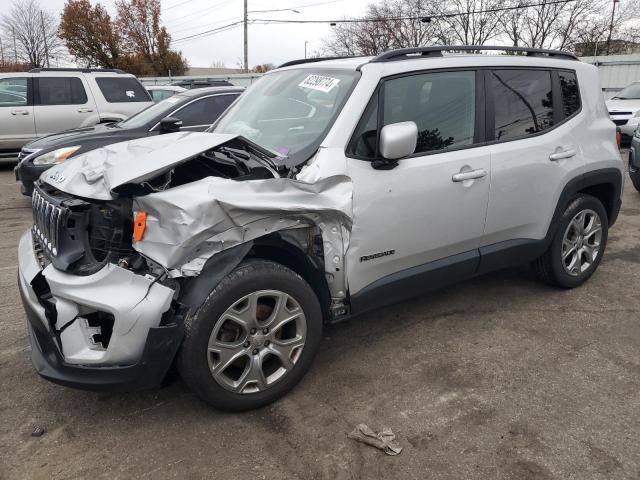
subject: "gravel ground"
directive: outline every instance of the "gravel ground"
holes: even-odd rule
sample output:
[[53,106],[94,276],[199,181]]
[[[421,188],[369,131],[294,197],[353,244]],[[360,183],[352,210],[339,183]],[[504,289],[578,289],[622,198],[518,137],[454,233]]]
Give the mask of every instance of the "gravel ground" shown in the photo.
[[[403,479],[640,479],[640,296],[633,293],[640,278],[640,196],[628,181],[618,222],[610,233],[608,249],[599,270],[584,287],[571,291],[554,290],[537,282],[527,268],[515,269],[486,276],[325,329],[321,350],[311,371],[296,389],[279,402],[260,410],[242,414],[225,414],[206,407],[179,380],[162,389],[134,394],[90,393],[57,386],[40,379],[31,367],[25,321],[16,284],[16,249],[19,236],[30,224],[29,200],[19,194],[9,168],[0,169],[0,356],[0,479],[124,478],[327,479],[376,478]],[[397,458],[346,438],[357,423],[365,423],[376,430],[391,426],[404,450]],[[41,437],[30,436],[36,425],[47,429]]]

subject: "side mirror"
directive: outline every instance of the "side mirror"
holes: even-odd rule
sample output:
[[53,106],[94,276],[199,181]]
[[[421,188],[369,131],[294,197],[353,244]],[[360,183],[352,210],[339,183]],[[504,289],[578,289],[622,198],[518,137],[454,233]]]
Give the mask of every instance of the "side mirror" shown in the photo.
[[389,160],[397,160],[408,156],[414,153],[417,145],[418,129],[416,123],[411,121],[406,121],[387,125],[383,127],[380,136],[380,152],[383,158]]
[[168,133],[172,133],[180,131],[183,123],[180,119],[173,117],[166,117],[161,119],[159,123],[159,130],[160,134]]

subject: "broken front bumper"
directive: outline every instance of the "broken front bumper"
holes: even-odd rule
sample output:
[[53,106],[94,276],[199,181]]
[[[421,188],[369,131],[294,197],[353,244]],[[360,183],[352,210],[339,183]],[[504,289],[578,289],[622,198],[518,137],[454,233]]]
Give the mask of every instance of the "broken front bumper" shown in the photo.
[[34,250],[30,230],[21,237],[19,248],[19,288],[27,316],[33,364],[40,375],[53,382],[80,388],[134,390],[152,387],[160,383],[172,362],[182,337],[182,325],[171,314],[170,306],[174,291],[148,278],[110,264],[94,274],[86,276],[71,275],[57,270],[51,265],[42,270]]

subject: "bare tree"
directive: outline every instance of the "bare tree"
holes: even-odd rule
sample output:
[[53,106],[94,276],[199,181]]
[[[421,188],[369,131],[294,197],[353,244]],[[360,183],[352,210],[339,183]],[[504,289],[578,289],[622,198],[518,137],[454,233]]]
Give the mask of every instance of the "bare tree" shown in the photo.
[[450,0],[442,3],[439,12],[441,20],[439,22],[445,29],[440,37],[444,39],[450,39],[449,43],[469,45],[483,45],[488,41],[501,35],[503,31],[500,9],[505,6],[505,0]]
[[57,56],[62,52],[62,43],[57,33],[58,23],[54,15],[47,11],[43,11],[37,0],[14,0],[10,10],[0,18],[0,28],[4,44],[13,55],[13,61],[27,63],[32,67],[40,67],[45,66],[50,57]]
[[[373,55],[389,49],[419,46],[444,41],[440,36],[441,28],[436,25],[437,21],[430,16],[437,12],[437,3],[433,0],[392,0],[368,5],[365,15],[361,20],[368,20],[351,23],[339,23],[333,29],[331,37],[325,42],[324,49],[327,53],[337,55]],[[408,19],[402,17],[416,17]]]

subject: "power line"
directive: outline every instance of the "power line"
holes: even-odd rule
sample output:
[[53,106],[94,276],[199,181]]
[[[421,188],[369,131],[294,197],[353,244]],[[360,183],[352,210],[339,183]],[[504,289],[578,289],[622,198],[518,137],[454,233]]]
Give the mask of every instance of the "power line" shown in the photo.
[[285,24],[289,23],[294,24],[320,24],[325,23],[334,25],[341,23],[362,23],[381,22],[399,20],[421,20],[426,19],[430,21],[431,19],[448,18],[484,13],[492,13],[529,8],[539,6],[545,6],[557,4],[564,4],[576,1],[577,0],[556,0],[552,1],[544,1],[540,3],[516,5],[517,6],[500,7],[464,12],[433,14],[427,14],[416,16],[406,16],[386,17],[364,18],[340,19],[306,20],[278,19],[253,19],[253,22],[259,22],[263,24]]
[[308,8],[317,6],[330,4],[335,3],[341,2],[344,0],[329,0],[331,1],[320,2],[309,4],[297,6],[293,6],[289,8],[272,9],[262,10],[253,10],[247,13],[264,13],[271,12],[290,11],[294,11],[298,9]]
[[[558,4],[564,4],[576,1],[577,0],[552,0],[531,4],[522,4],[514,6],[504,7],[499,7],[465,12],[445,14],[434,14],[414,16],[381,17],[371,18],[342,19],[338,20],[296,20],[274,19],[251,19],[248,23],[260,23],[265,25],[272,24],[318,24],[325,23],[329,24],[348,23],[356,23],[379,22],[399,20],[419,20],[445,18],[483,13],[494,13],[502,11],[506,11]],[[178,42],[188,40],[197,39],[223,32],[244,23],[244,20],[241,20],[213,29],[208,30],[174,40],[172,42]]]
[[194,0],[185,0],[185,1],[169,6],[163,9],[165,10],[165,11],[191,2]]
[[217,21],[212,23],[208,22],[205,24],[193,25],[185,28],[181,28],[177,30],[172,29],[170,33],[173,35],[174,34],[180,33],[188,31],[193,31],[194,29],[207,27],[211,27],[227,22],[231,22],[239,20],[243,17],[239,16],[234,16]]
[[173,40],[172,44],[173,43],[179,42],[196,38],[200,38],[222,32],[230,29],[233,27],[243,24],[245,20],[240,20],[214,29],[213,29],[202,32],[177,39]]
[[[182,20],[186,18],[189,18],[195,15],[199,15],[204,12],[209,13],[213,12],[229,3],[234,0],[224,0],[216,5],[212,5],[203,9],[198,10],[187,14],[182,16],[167,20],[164,21],[169,22],[174,22],[177,20]],[[183,21],[178,22],[178,24],[188,23],[190,20],[185,21],[187,22]],[[173,25],[177,27],[177,24]]]

